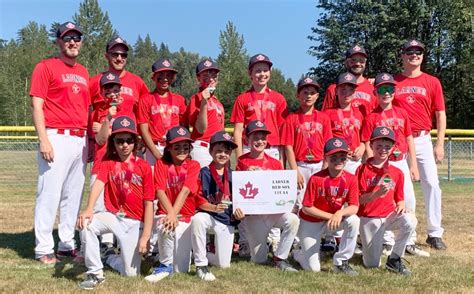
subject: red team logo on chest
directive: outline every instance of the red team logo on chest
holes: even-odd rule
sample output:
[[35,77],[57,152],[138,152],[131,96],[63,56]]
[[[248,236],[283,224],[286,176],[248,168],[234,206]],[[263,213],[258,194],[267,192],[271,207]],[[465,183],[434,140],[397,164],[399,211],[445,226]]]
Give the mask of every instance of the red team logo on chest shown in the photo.
[[81,89],[77,84],[73,84],[72,88],[72,92],[75,94],[79,93],[81,90]]

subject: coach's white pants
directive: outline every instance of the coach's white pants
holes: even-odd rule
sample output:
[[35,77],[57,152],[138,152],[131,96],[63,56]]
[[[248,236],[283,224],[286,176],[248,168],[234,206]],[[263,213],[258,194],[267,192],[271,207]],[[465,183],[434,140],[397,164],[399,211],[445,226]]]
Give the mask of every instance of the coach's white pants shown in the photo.
[[251,257],[251,261],[258,263],[264,263],[267,261],[268,247],[266,243],[268,234],[272,228],[276,228],[281,229],[281,239],[278,248],[274,254],[277,258],[286,259],[288,256],[299,226],[299,219],[295,214],[287,212],[289,213],[265,215],[250,215],[246,216],[246,231],[250,249]]
[[201,167],[202,168],[207,166],[211,163],[213,159],[209,152],[209,147],[201,146],[203,145],[201,144],[205,145],[207,144],[209,146],[209,143],[204,141],[198,140],[196,140],[193,144],[192,142],[193,149],[190,154],[192,159],[198,161]]
[[103,266],[100,255],[100,245],[97,236],[106,233],[113,233],[116,237],[121,250],[119,255],[112,255],[107,258],[107,264],[124,276],[136,276],[140,273],[141,258],[138,251],[138,243],[140,232],[141,222],[137,220],[125,217],[121,218],[110,212],[101,212],[95,214],[92,220],[86,228],[81,231],[82,240],[85,246],[85,264],[88,270],[87,273],[96,275],[103,276]]
[[[173,264],[174,272],[180,273],[189,272],[191,257],[192,244],[191,241],[191,223],[181,222],[181,220],[173,233],[166,233],[159,229],[158,234],[159,260],[161,264],[169,266],[167,265]],[[158,218],[158,222],[166,216],[161,214]]]
[[355,161],[348,159],[345,164],[344,170],[352,174],[353,175],[355,175],[357,168],[362,164],[361,161],[362,160]]
[[54,240],[52,234],[58,208],[59,208],[59,216],[58,233],[60,241],[58,245],[58,250],[63,251],[75,249],[76,246],[74,238],[75,226],[80,207],[85,177],[86,160],[87,156],[86,143],[86,137],[81,137],[57,134],[57,129],[47,129],[47,135],[54,152],[54,161],[49,163],[44,160],[39,152],[37,156],[39,176],[38,179],[36,204],[35,209],[34,224],[36,244],[35,251],[36,259],[44,255],[54,253]]
[[441,197],[442,193],[439,184],[438,173],[433,151],[433,147],[430,134],[414,138],[414,141],[418,166],[420,173],[421,184],[424,197],[425,206],[427,221],[427,227],[428,235],[432,237],[442,237],[444,230],[441,226],[442,215],[441,208]]
[[385,230],[398,230],[395,239],[395,243],[392,251],[391,256],[395,255],[399,257],[403,256],[407,243],[417,224],[416,218],[411,213],[399,214],[394,212],[386,218],[375,218],[361,217],[360,224],[360,233],[363,255],[363,262],[366,267],[380,267],[380,259],[383,248],[383,237]]
[[[193,218],[191,223],[192,239],[192,245],[194,257],[194,262],[196,266],[207,266],[209,262],[210,264],[224,268],[230,267],[231,257],[233,248],[234,232],[234,227],[223,224],[207,213],[199,212]],[[215,247],[215,253],[206,252],[206,236],[208,232],[214,233]]]
[[297,197],[296,204],[298,208],[302,208],[302,203],[309,179],[312,175],[318,172],[322,169],[323,161],[321,161],[318,163],[307,163],[302,161],[298,161],[297,164],[299,172],[303,175],[304,179],[304,186],[302,189],[298,189],[297,193]]
[[[390,161],[390,164],[398,168],[403,172],[404,178],[404,192],[405,206],[408,211],[416,218],[415,212],[416,208],[416,201],[414,189],[407,160],[405,159],[398,161]],[[386,230],[384,236],[384,244],[388,244],[393,246],[395,242],[394,239],[394,234],[391,230]],[[414,245],[416,241],[416,227],[414,231],[409,239],[407,245]]]
[[[328,233],[332,231],[327,228],[327,221],[317,222],[311,222],[301,219],[300,226],[298,233],[300,240],[301,249],[300,254],[300,258],[295,258],[300,264],[304,270],[320,272],[320,259],[319,255],[321,235],[324,232]],[[359,218],[355,215],[343,218],[343,219],[339,228],[343,230],[342,238],[340,243],[338,252],[335,253],[333,257],[333,263],[336,265],[341,265],[343,260],[349,260],[353,256],[356,245],[358,230],[359,232]]]

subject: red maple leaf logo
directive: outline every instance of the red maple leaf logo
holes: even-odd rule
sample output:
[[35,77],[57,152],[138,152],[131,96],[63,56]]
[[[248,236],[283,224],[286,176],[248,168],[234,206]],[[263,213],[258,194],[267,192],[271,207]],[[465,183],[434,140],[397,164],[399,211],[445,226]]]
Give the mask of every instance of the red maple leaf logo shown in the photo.
[[240,188],[239,191],[241,195],[242,195],[244,199],[254,199],[255,197],[258,193],[258,188],[253,188],[253,183],[252,185],[249,181],[244,187],[246,188]]

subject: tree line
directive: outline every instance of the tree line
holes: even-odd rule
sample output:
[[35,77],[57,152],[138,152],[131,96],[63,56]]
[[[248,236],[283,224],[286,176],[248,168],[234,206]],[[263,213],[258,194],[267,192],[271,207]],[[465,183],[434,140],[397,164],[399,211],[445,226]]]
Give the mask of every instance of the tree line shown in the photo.
[[[344,70],[343,63],[345,49],[357,43],[365,47],[369,54],[366,75],[372,77],[382,71],[393,73],[400,72],[400,47],[406,39],[417,38],[427,45],[427,50],[423,66],[424,70],[440,78],[443,84],[446,102],[449,128],[474,128],[474,100],[470,96],[473,79],[472,69],[474,64],[472,57],[473,18],[468,1],[381,1],[361,0],[357,1],[320,1],[317,6],[322,12],[319,16],[315,14],[315,24],[308,37],[313,43],[307,53],[315,57],[314,64],[308,64],[308,74],[314,76],[322,84],[321,95],[317,105],[322,103],[325,88]],[[57,49],[53,43],[58,22],[49,27],[32,21],[18,31],[16,39],[0,41],[0,125],[32,125],[30,108],[29,87],[32,69],[40,60],[57,54]],[[195,76],[195,67],[200,60],[207,57],[181,48],[173,53],[164,42],[157,44],[148,35],[138,36],[136,41],[128,40],[130,47],[127,70],[141,76],[151,91],[154,87],[151,78],[151,65],[159,58],[170,58],[178,72],[177,80],[173,83],[173,90],[188,98],[199,89]],[[250,86],[247,71],[248,55],[243,37],[231,21],[219,33],[220,54],[215,58],[221,69],[217,94],[226,109],[226,122],[228,122],[235,97]],[[119,33],[114,29],[107,12],[103,12],[97,0],[83,0],[72,18],[81,28],[84,33],[84,40],[79,59],[92,76],[107,69],[107,64],[104,55],[106,42]],[[281,70],[273,68],[270,87],[280,92],[286,97],[290,110],[296,110],[298,103],[295,97],[295,82],[285,77]]]

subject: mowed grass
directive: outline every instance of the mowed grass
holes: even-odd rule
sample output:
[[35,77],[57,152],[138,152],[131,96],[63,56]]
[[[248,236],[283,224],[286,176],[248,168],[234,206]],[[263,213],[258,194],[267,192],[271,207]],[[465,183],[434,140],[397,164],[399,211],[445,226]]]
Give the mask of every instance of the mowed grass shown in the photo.
[[[157,284],[148,284],[142,277],[126,278],[106,269],[106,282],[97,288],[97,292],[142,293],[154,292],[193,293],[239,292],[278,293],[301,292],[385,292],[389,293],[402,292],[474,292],[474,218],[472,214],[474,182],[451,182],[441,181],[443,192],[443,223],[448,250],[440,252],[434,251],[424,246],[426,235],[426,225],[424,204],[419,184],[416,183],[418,227],[418,242],[431,253],[431,258],[421,258],[407,257],[408,265],[414,274],[410,277],[403,277],[387,272],[383,268],[367,270],[362,266],[361,258],[356,256],[350,261],[361,275],[353,278],[331,273],[332,263],[330,258],[325,258],[322,263],[322,272],[318,273],[302,272],[289,274],[280,272],[268,265],[257,265],[235,258],[230,269],[211,268],[218,280],[211,283],[201,281],[195,275],[194,266],[189,274],[178,274]],[[78,292],[77,283],[82,280],[85,268],[66,260],[53,268],[42,265],[34,260],[34,246],[33,215],[35,199],[36,180],[26,179],[37,173],[34,166],[18,176],[26,184],[8,185],[3,182],[0,199],[0,293],[33,292],[45,292],[49,293]]]

